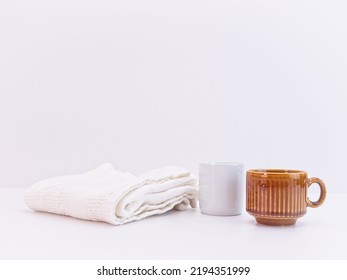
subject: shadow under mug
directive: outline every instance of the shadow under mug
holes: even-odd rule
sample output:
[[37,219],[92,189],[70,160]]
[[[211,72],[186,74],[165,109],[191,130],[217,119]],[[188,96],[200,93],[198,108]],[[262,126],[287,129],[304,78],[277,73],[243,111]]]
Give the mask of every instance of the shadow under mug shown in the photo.
[[[323,204],[326,196],[326,188],[324,182],[318,178],[308,178],[307,172],[296,170],[274,169],[260,169],[258,170],[251,170],[247,171],[246,184],[246,209],[249,214],[255,217],[256,221],[261,224],[270,225],[292,225],[296,223],[297,219],[305,215],[307,207],[316,208]],[[312,183],[317,183],[320,188],[320,196],[318,200],[313,202],[307,197],[307,189]]]

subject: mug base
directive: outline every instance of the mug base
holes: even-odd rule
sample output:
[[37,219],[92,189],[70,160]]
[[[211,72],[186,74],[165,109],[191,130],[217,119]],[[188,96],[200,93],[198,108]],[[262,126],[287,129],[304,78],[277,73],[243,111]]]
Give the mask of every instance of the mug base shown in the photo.
[[205,215],[216,216],[236,216],[241,215],[241,212],[228,212],[212,211],[205,211],[201,210],[201,213]]
[[266,225],[275,226],[290,226],[295,224],[297,220],[296,218],[271,218],[257,217],[255,218],[257,222],[257,223]]

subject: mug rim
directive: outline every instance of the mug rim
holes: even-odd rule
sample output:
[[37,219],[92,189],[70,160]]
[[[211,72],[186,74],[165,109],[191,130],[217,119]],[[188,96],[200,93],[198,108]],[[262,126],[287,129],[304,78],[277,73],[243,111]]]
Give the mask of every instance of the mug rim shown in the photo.
[[302,170],[290,169],[280,169],[272,168],[268,168],[266,169],[251,169],[247,171],[247,173],[256,174],[264,174],[279,175],[283,175],[300,174],[307,174],[307,172]]
[[236,161],[234,162],[218,161],[207,161],[205,162],[199,162],[199,165],[217,166],[232,166],[243,165],[243,163],[241,162]]

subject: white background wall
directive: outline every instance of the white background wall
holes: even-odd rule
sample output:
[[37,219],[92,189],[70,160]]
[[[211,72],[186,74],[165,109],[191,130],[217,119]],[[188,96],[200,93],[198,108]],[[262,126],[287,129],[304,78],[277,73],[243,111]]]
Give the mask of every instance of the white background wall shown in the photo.
[[270,167],[282,167],[308,170],[311,176],[318,176],[325,180],[329,191],[346,191],[347,127],[347,2],[343,0],[316,1],[289,0],[167,1],[98,1],[72,0],[50,1],[39,0],[25,1],[0,0],[0,187],[26,186],[45,177],[84,171],[106,161],[113,163],[117,168],[138,174],[152,168],[164,165],[178,165],[186,167],[197,173],[199,160],[245,161],[247,168]]

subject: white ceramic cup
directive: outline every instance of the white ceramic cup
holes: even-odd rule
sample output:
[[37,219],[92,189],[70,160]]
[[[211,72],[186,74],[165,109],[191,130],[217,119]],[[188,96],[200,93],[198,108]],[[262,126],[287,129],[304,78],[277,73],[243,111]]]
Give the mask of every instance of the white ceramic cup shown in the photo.
[[203,214],[214,215],[239,215],[242,211],[244,203],[244,164],[237,162],[208,162],[199,164],[199,201],[200,209]]

